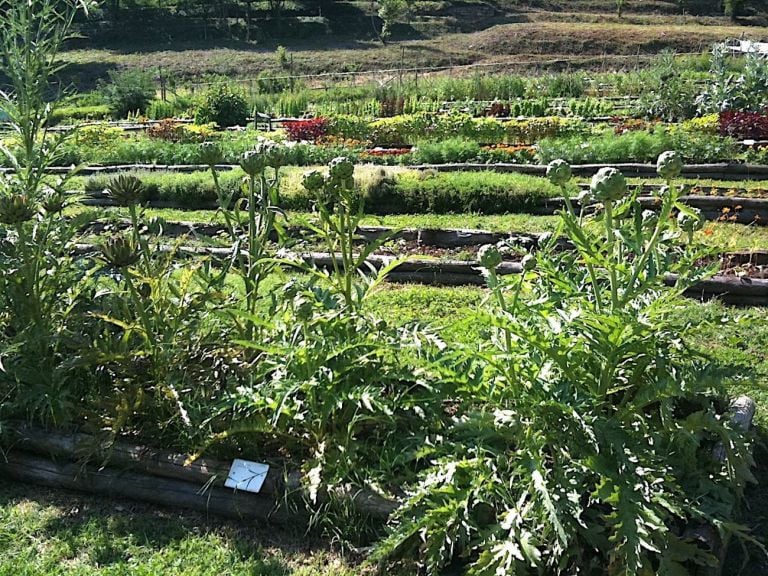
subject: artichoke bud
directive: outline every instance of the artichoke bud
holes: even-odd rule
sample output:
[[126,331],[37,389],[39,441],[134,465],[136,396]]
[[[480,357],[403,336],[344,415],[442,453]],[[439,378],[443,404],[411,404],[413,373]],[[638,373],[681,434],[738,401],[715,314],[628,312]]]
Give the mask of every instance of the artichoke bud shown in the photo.
[[549,163],[545,174],[552,184],[559,186],[565,186],[572,176],[571,166],[566,161],[561,159],[557,159]]
[[502,261],[502,257],[501,253],[496,245],[488,244],[481,247],[478,252],[478,260],[481,267],[490,270],[495,269]]
[[41,205],[44,211],[49,214],[56,214],[61,213],[66,205],[66,196],[63,191],[47,187],[43,192],[41,198]]
[[267,166],[277,169],[285,165],[286,161],[286,156],[284,147],[278,145],[272,142],[270,146],[265,147],[265,162]]
[[652,228],[656,226],[659,220],[659,217],[656,211],[650,210],[644,210],[641,215],[642,217],[642,223],[644,227]]
[[693,208],[687,209],[689,210],[679,212],[677,219],[680,229],[689,234],[691,234],[703,228],[704,222],[700,214],[700,210]]
[[536,257],[531,254],[526,254],[521,261],[521,265],[522,269],[526,272],[531,271],[535,269],[537,265],[537,261]]
[[678,177],[681,173],[683,168],[683,160],[679,153],[675,151],[665,151],[658,157],[657,164],[657,173],[663,178],[668,181]]
[[18,225],[30,220],[34,217],[35,210],[27,195],[19,193],[14,193],[0,197],[0,223],[8,225]]
[[147,299],[151,297],[152,293],[152,289],[150,284],[146,282],[141,282],[138,287],[138,292],[142,298]]
[[252,178],[262,174],[266,166],[264,154],[262,154],[261,150],[252,150],[244,153],[241,159],[240,166],[247,175]]
[[331,179],[335,181],[346,182],[353,177],[354,171],[354,165],[351,160],[345,157],[336,157],[329,164],[329,174]]
[[111,237],[101,244],[100,249],[105,260],[111,265],[116,268],[126,268],[136,263],[139,258],[139,253],[137,245],[132,235],[120,234]]
[[325,184],[325,179],[324,175],[320,172],[316,170],[312,170],[304,173],[302,181],[304,188],[310,192],[316,192],[323,188]]
[[627,190],[626,180],[622,173],[615,168],[606,167],[601,169],[593,176],[590,187],[595,199],[600,202],[608,203],[609,202],[615,202],[621,199],[626,194]]
[[144,186],[141,180],[137,177],[132,175],[121,174],[110,180],[106,189],[107,196],[120,206],[132,206],[138,204],[144,191]]
[[577,196],[577,199],[580,205],[584,206],[590,203],[595,199],[591,190],[592,189],[582,189]]
[[222,164],[224,160],[223,153],[219,145],[215,142],[207,141],[200,144],[199,159],[200,163],[208,166],[212,168],[217,165]]
[[297,294],[293,301],[293,307],[296,318],[302,321],[307,321],[311,319],[313,315],[314,307],[312,301],[301,294]]

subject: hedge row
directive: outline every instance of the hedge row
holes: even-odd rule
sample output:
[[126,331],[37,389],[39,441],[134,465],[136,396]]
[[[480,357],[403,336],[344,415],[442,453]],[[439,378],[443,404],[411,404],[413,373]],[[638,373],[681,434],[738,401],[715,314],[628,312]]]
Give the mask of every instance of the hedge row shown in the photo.
[[[540,199],[559,195],[559,190],[543,178],[518,174],[503,174],[491,172],[460,172],[448,173],[407,171],[393,174],[382,169],[365,172],[358,181],[365,198],[366,211],[374,214],[395,213],[460,213],[472,212],[490,214],[527,211]],[[146,187],[142,201],[161,201],[175,203],[181,208],[195,209],[209,206],[217,200],[210,173],[204,172],[181,174],[136,172]],[[287,171],[281,182],[281,202],[284,209],[307,210],[312,207],[312,197],[301,185],[301,170]],[[84,188],[87,193],[97,193],[107,188],[110,176],[96,175],[75,182],[74,186]],[[243,175],[240,170],[220,174],[220,184],[231,192],[239,192]]]

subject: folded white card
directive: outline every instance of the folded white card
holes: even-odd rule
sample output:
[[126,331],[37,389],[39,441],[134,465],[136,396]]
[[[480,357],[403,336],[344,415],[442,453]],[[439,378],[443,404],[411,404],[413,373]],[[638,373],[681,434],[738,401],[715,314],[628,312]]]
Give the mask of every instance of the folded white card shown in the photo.
[[267,475],[269,468],[269,464],[258,463],[239,459],[235,459],[232,463],[225,486],[233,489],[256,493],[260,492]]

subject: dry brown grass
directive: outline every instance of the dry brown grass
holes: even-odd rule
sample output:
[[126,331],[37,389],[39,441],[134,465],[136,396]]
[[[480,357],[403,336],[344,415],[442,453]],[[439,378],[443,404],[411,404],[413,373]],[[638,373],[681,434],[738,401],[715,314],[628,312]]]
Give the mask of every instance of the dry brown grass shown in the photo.
[[[600,22],[569,21],[564,13],[531,13],[529,22],[499,24],[478,32],[446,34],[438,38],[393,43],[385,46],[373,41],[342,40],[331,37],[285,43],[293,55],[295,74],[366,71],[403,67],[455,66],[468,64],[496,62],[503,68],[621,67],[631,58],[654,55],[666,49],[684,53],[705,51],[712,43],[742,36],[755,39],[768,38],[768,28],[737,26],[722,18],[687,21],[676,16],[638,16],[649,24],[628,19],[617,23],[613,15],[599,16]],[[236,78],[252,78],[261,73],[286,74],[277,68],[274,45],[251,45],[243,43],[216,44],[195,42],[110,49],[74,50],[64,56],[75,65],[83,85],[105,74],[107,69],[128,67],[154,70],[158,68],[178,77],[199,78],[208,74],[220,74]],[[598,18],[596,15],[581,14],[583,18]]]

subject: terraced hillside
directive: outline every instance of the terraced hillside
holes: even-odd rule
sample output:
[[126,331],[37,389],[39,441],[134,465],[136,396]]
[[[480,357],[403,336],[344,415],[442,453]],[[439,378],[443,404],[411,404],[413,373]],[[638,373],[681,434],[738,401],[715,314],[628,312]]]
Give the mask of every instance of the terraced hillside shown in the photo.
[[[680,53],[701,52],[715,42],[742,37],[758,40],[768,38],[768,29],[760,17],[735,21],[723,16],[682,14],[676,2],[626,2],[622,19],[615,14],[615,2],[548,2],[508,5],[432,2],[419,3],[410,18],[410,24],[396,25],[393,40],[385,45],[373,37],[369,12],[351,2],[347,4],[349,23],[347,27],[359,33],[357,37],[346,34],[324,34],[298,39],[266,37],[254,42],[227,40],[180,40],[168,38],[132,42],[80,43],[64,55],[70,65],[69,74],[79,87],[88,88],[114,68],[162,69],[166,74],[189,80],[217,73],[231,77],[252,78],[261,73],[304,75],[337,72],[355,72],[396,68],[458,67],[463,65],[495,63],[499,66],[488,71],[503,69],[623,68],[640,64],[665,49]],[[288,71],[274,55],[278,45],[286,46],[292,62]]]

